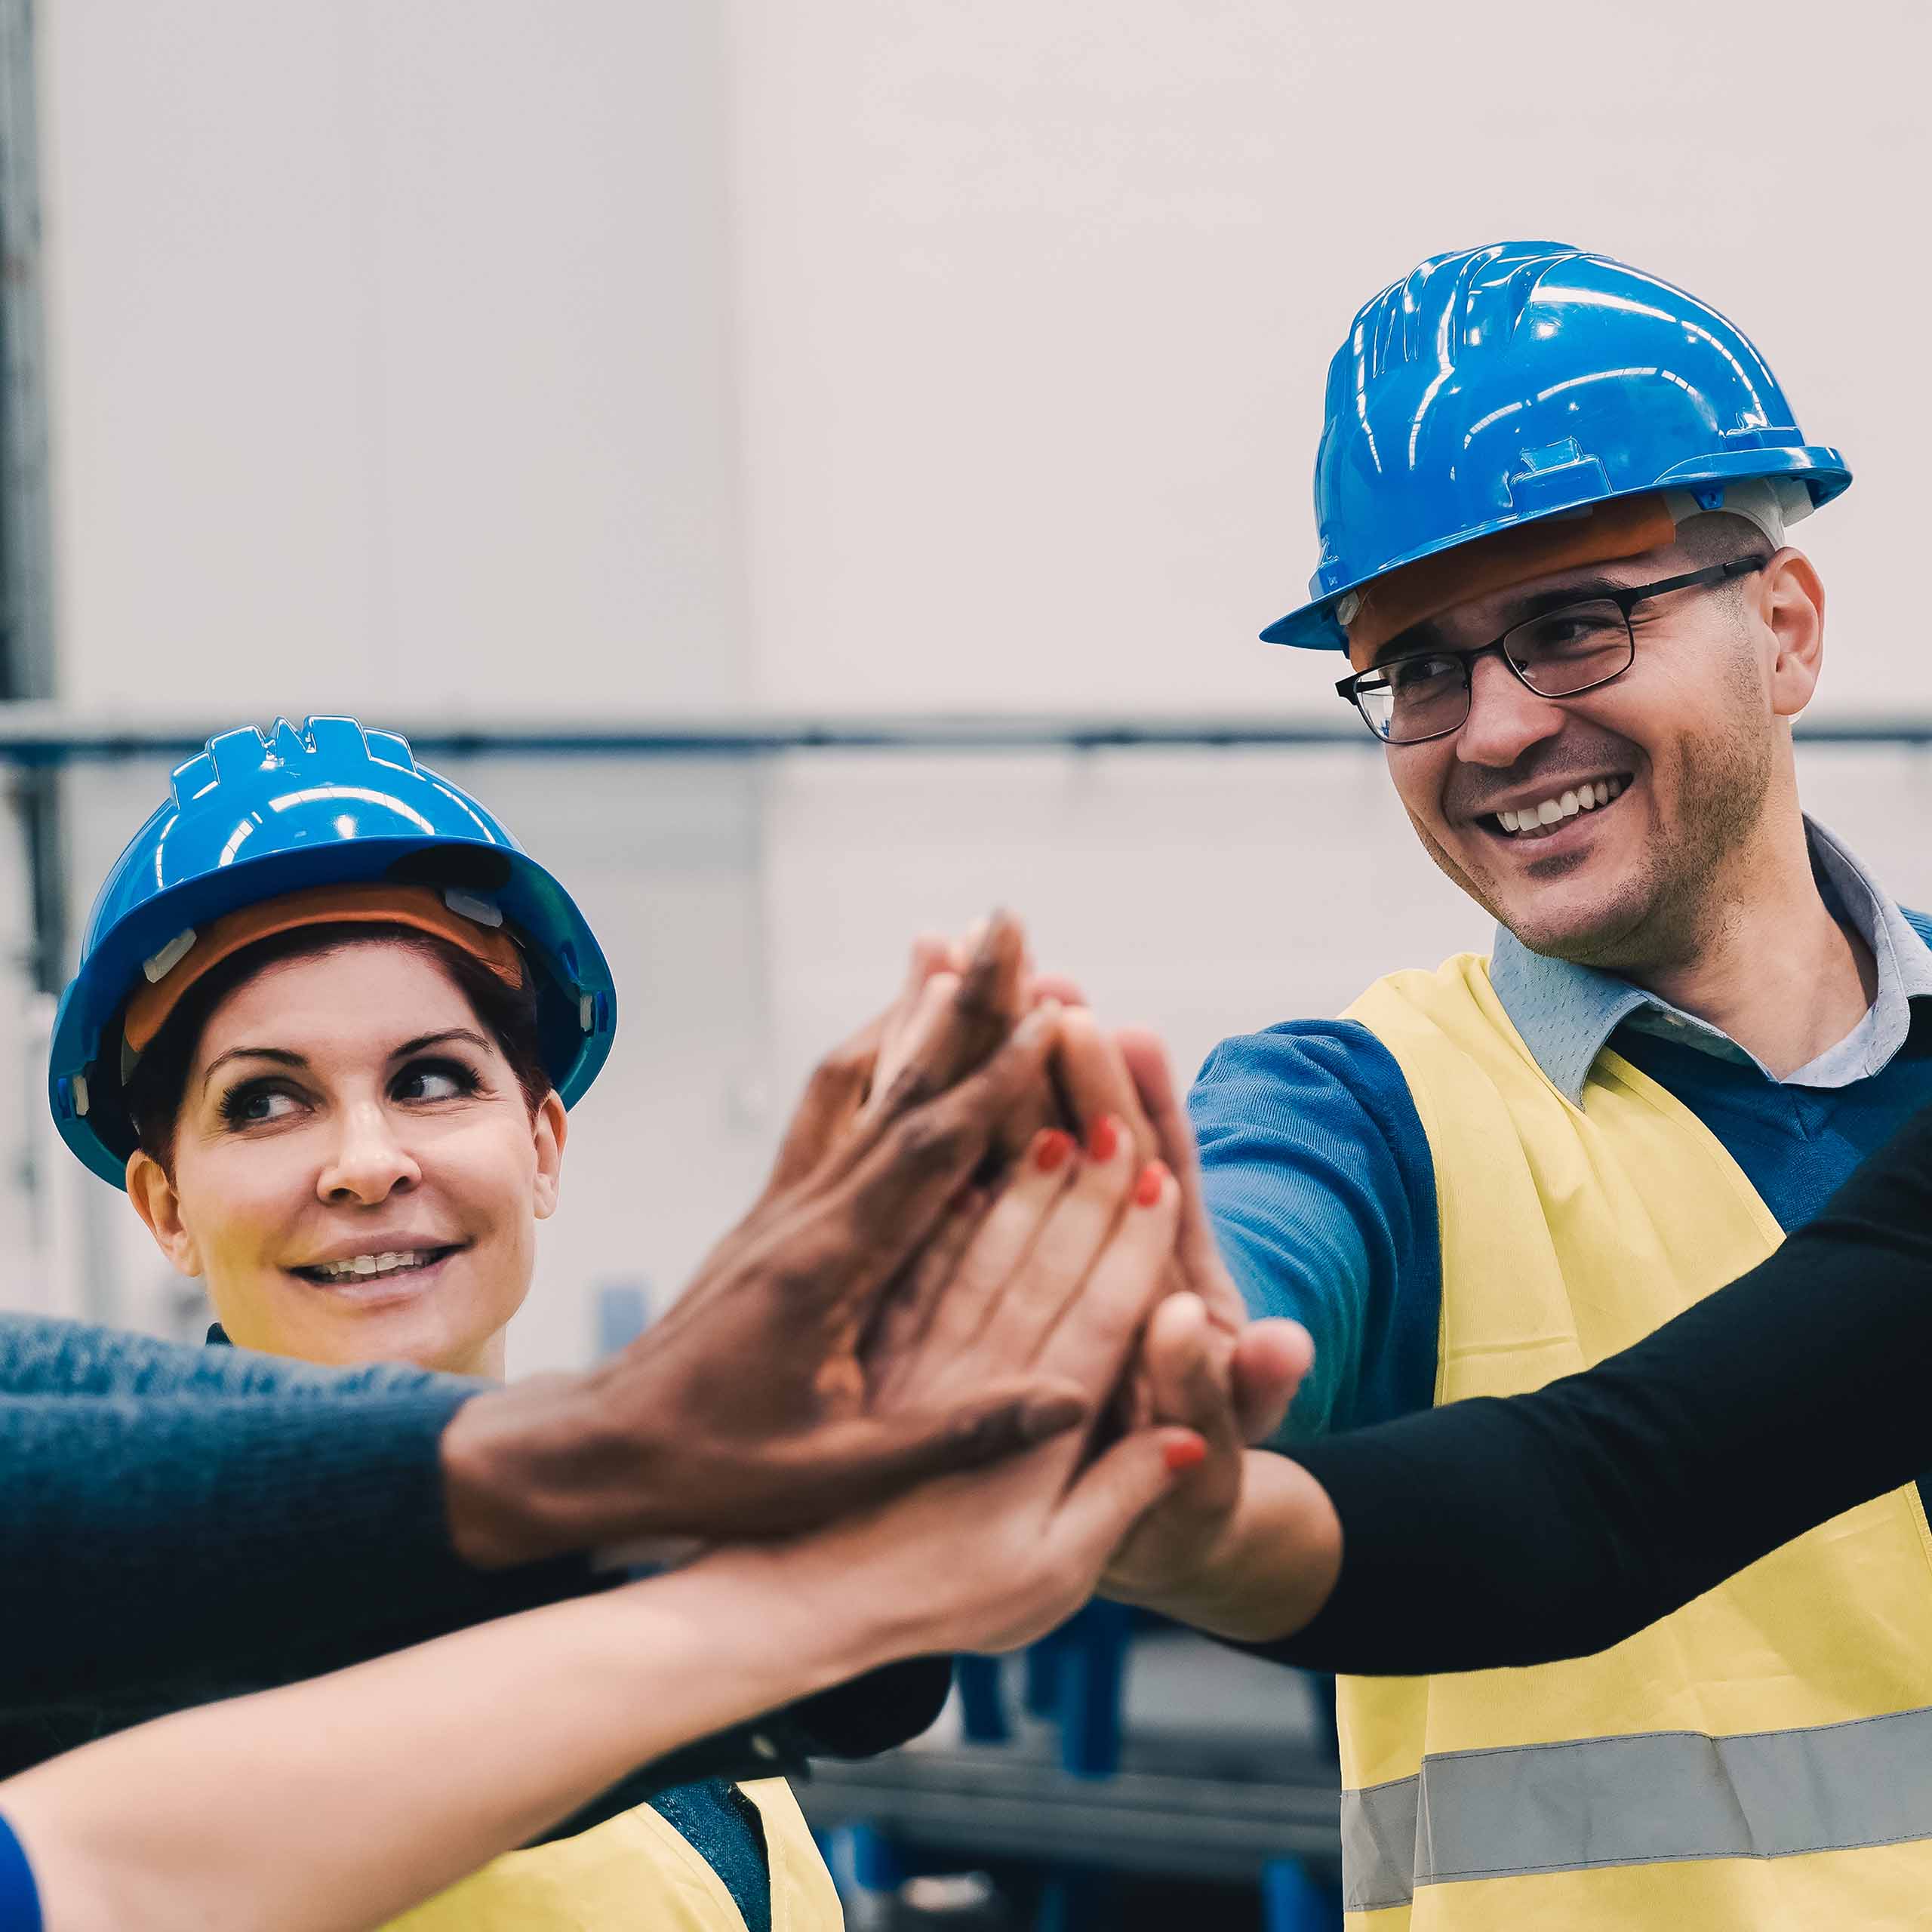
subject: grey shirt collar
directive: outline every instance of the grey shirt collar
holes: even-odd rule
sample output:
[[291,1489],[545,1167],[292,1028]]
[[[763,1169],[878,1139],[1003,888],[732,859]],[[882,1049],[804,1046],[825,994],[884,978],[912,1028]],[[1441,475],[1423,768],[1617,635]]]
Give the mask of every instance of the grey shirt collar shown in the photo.
[[[1505,928],[1497,928],[1491,965],[1491,980],[1505,1011],[1547,1078],[1574,1104],[1580,1104],[1589,1071],[1618,1027],[1624,1023],[1724,1057],[1755,1064],[1771,1079],[1768,1069],[1719,1029],[1626,981],[1599,971],[1532,952]],[[1814,1088],[1839,1088],[1878,1072],[1897,1054],[1910,1027],[1912,999],[1932,996],[1932,949],[1847,850],[1823,827],[1807,817],[1805,823],[1814,869],[1835,911],[1865,940],[1876,961],[1877,997],[1864,1020],[1844,1039],[1781,1083]]]

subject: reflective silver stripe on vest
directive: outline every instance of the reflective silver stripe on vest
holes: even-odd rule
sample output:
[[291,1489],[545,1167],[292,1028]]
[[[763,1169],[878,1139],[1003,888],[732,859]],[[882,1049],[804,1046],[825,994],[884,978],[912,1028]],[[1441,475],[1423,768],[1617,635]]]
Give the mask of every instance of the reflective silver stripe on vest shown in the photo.
[[1342,1794],[1341,1822],[1346,1909],[1362,1912],[1408,1903],[1417,1887],[1460,1881],[1678,1860],[1777,1857],[1932,1838],[1932,1708],[1831,1725],[1719,1737],[1694,1733],[1662,1732],[1429,1756],[1420,1776]]

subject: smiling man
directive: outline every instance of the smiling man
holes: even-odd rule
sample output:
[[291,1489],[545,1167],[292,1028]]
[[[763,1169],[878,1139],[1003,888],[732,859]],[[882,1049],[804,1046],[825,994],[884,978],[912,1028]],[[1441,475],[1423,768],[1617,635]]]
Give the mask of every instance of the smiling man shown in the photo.
[[[1457,1398],[1531,1389],[1620,1349],[1761,1258],[1932,1091],[1932,931],[1801,809],[1791,727],[1816,690],[1825,647],[1823,586],[1786,530],[1850,481],[1835,451],[1807,445],[1764,361],[1733,324],[1684,291],[1606,258],[1525,242],[1431,260],[1361,309],[1331,367],[1315,493],[1323,550],[1309,601],[1263,634],[1282,644],[1346,651],[1341,691],[1384,744],[1391,778],[1426,851],[1499,924],[1492,952],[1380,980],[1339,1022],[1292,1022],[1218,1048],[1191,1097],[1222,1244],[1256,1313],[1299,1317],[1318,1346],[1290,1432],[1344,1429]],[[1823,1527],[1616,1650],[1582,1663],[1457,1678],[1344,1682],[1340,1694],[1348,1903],[1376,1927],[1696,1925],[1703,1931],[1906,1922],[1932,1894],[1932,1783],[1900,1780],[1903,1712],[1915,1763],[1932,1755],[1932,1565],[1921,1497],[1908,1487]],[[1239,1637],[1269,1635],[1264,1482],[1211,1536],[1173,1537],[1123,1567],[1119,1591]]]

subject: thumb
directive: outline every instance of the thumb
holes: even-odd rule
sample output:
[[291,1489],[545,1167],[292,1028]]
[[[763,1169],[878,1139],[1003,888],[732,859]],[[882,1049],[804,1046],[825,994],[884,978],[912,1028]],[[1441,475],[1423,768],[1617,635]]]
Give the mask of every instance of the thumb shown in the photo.
[[1285,1318],[1268,1318],[1251,1322],[1236,1337],[1231,1371],[1235,1404],[1244,1440],[1251,1444],[1264,1442],[1281,1426],[1295,1393],[1313,1362],[1313,1340],[1302,1324]]
[[1050,1534],[1067,1544],[1069,1554],[1090,1564],[1096,1581],[1109,1558],[1146,1512],[1167,1497],[1183,1470],[1197,1466],[1207,1454],[1203,1438],[1190,1429],[1170,1426],[1140,1430],[1114,1444],[1080,1476],[1057,1508]]

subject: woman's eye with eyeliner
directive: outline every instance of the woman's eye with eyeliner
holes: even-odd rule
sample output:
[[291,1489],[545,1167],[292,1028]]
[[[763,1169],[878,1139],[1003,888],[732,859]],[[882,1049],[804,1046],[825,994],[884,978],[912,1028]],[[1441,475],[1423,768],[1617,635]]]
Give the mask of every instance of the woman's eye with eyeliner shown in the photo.
[[266,1124],[288,1117],[300,1104],[295,1096],[281,1088],[257,1083],[245,1083],[224,1094],[220,1103],[220,1115],[224,1124],[235,1128]]
[[414,1063],[399,1074],[392,1091],[397,1099],[432,1101],[462,1097],[475,1091],[480,1082],[473,1071],[458,1061],[437,1060]]

